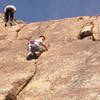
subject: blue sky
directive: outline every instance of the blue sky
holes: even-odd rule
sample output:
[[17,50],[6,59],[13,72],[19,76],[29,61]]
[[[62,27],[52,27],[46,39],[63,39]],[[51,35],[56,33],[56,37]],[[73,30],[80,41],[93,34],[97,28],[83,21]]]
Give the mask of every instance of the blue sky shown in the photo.
[[91,15],[89,16],[95,15],[100,13],[100,0],[0,0],[1,5],[0,6],[0,12],[3,12],[4,7],[8,4],[12,4],[16,6],[17,10],[15,15],[16,17],[16,19],[21,19],[27,22],[45,21],[48,20],[55,19],[70,18],[68,17],[80,16]]

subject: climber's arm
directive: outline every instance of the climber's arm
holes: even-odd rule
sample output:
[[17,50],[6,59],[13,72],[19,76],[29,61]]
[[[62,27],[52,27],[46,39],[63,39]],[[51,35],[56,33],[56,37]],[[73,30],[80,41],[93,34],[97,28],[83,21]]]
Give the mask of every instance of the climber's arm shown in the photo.
[[46,49],[47,52],[48,50],[48,49],[46,45],[44,44],[41,45]]

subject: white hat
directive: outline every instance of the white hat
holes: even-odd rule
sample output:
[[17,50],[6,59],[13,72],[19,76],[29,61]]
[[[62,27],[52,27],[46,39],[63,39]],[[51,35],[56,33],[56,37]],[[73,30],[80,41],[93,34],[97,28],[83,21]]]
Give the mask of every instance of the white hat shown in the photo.
[[12,8],[14,11],[15,13],[16,11],[16,7],[13,5],[7,5],[4,10],[5,13],[8,8]]

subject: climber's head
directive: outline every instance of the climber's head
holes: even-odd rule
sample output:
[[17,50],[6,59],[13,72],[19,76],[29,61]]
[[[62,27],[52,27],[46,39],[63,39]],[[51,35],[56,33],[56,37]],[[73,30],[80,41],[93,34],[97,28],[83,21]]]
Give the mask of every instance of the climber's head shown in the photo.
[[40,38],[44,41],[46,39],[45,36],[41,35]]
[[12,13],[16,12],[16,7],[13,5],[7,5],[4,10],[4,12],[9,11],[14,12]]
[[29,42],[32,44],[35,42],[31,41]]

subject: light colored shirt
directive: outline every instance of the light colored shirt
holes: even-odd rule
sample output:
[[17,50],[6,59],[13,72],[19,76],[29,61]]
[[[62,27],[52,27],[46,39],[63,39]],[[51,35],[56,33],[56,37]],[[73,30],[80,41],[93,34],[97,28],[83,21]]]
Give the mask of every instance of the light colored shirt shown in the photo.
[[39,46],[43,44],[43,42],[41,38],[39,39],[37,39],[33,42],[38,46]]
[[16,7],[13,5],[7,5],[4,10],[5,13],[8,8],[12,8],[14,11],[15,13],[16,11]]
[[28,46],[28,51],[31,52],[32,51],[32,47],[38,49],[38,46],[39,48],[42,44],[43,46],[43,41],[40,37],[40,39],[35,39],[33,42],[35,43],[29,43]]

